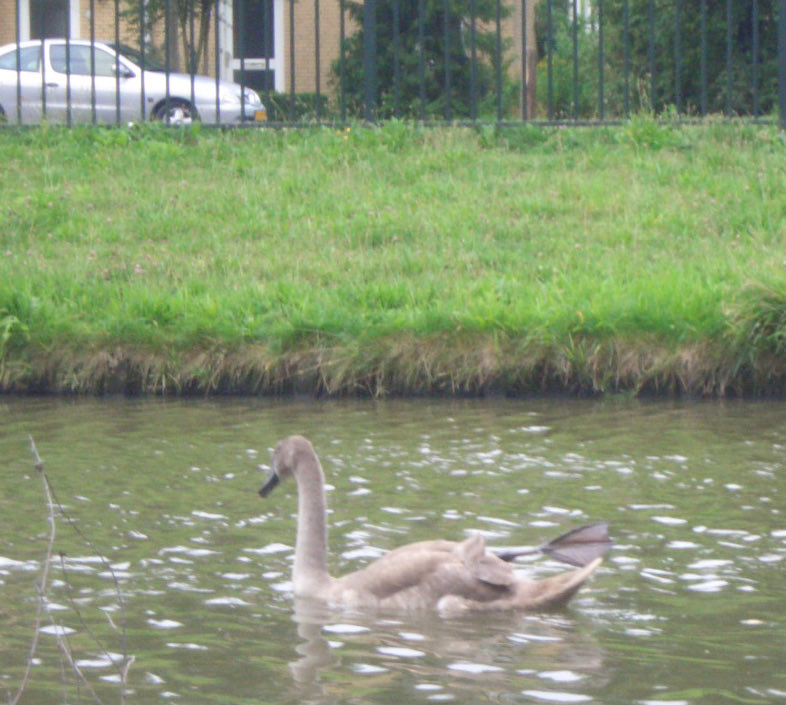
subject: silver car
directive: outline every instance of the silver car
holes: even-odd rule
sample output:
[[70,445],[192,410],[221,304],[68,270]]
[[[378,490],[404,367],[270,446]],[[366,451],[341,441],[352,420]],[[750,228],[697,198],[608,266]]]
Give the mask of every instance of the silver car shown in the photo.
[[0,122],[32,124],[40,122],[105,123],[125,123],[149,119],[176,124],[186,124],[196,120],[208,123],[237,124],[243,121],[264,121],[268,116],[257,92],[237,84],[204,76],[166,72],[146,58],[144,71],[120,49],[119,54],[109,43],[85,40],[45,39],[0,46]]

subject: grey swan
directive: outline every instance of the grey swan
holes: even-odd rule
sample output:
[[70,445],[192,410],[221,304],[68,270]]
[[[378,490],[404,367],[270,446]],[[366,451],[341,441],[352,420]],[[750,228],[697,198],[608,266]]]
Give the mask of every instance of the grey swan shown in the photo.
[[498,610],[535,610],[550,609],[564,605],[596,570],[603,560],[597,557],[585,567],[537,580],[517,576],[510,563],[487,551],[483,537],[479,534],[460,542],[445,540],[426,540],[396,548],[358,571],[337,578],[330,576],[327,567],[327,528],[325,484],[323,469],[311,443],[304,437],[295,435],[281,440],[273,451],[270,477],[258,493],[265,498],[281,480],[294,475],[298,492],[297,532],[292,577],[295,597],[317,599],[333,606],[365,609],[434,610],[447,615],[469,611]]

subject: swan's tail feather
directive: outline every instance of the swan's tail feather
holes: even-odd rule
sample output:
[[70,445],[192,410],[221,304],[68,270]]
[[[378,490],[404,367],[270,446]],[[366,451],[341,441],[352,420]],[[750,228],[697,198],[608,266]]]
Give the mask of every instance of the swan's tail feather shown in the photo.
[[568,602],[602,563],[602,558],[597,558],[585,567],[546,578],[537,580],[524,579],[520,581],[517,587],[516,601],[522,608],[531,609],[550,609],[562,606]]

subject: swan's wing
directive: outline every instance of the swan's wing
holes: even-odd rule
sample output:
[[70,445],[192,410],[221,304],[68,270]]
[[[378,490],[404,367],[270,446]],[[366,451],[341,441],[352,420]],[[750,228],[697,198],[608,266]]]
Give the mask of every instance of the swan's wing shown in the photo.
[[397,593],[418,587],[428,581],[429,577],[434,575],[446,561],[456,561],[453,551],[454,542],[445,541],[426,541],[402,546],[388,553],[361,569],[337,579],[342,591],[351,591],[360,595],[367,593],[380,601]]
[[483,582],[491,585],[509,587],[517,581],[511,565],[492,554],[486,552],[485,542],[482,536],[476,535],[456,545],[456,550],[462,557],[463,563],[472,576]]
[[493,599],[499,596],[499,590],[510,587],[516,580],[515,574],[510,565],[485,551],[485,542],[481,536],[476,536],[459,543],[448,541],[427,541],[405,545],[394,550],[360,570],[338,579],[342,591],[353,591],[356,595],[371,594],[378,600],[386,600],[398,594],[417,593],[417,601],[432,602],[445,595],[454,594],[481,600]]

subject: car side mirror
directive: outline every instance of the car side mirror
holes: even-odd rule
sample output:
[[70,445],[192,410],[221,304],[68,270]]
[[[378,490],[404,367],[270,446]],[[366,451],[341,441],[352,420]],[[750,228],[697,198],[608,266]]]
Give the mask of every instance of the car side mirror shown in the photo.
[[135,74],[128,68],[121,64],[114,64],[113,69],[116,75],[123,79],[133,78]]

